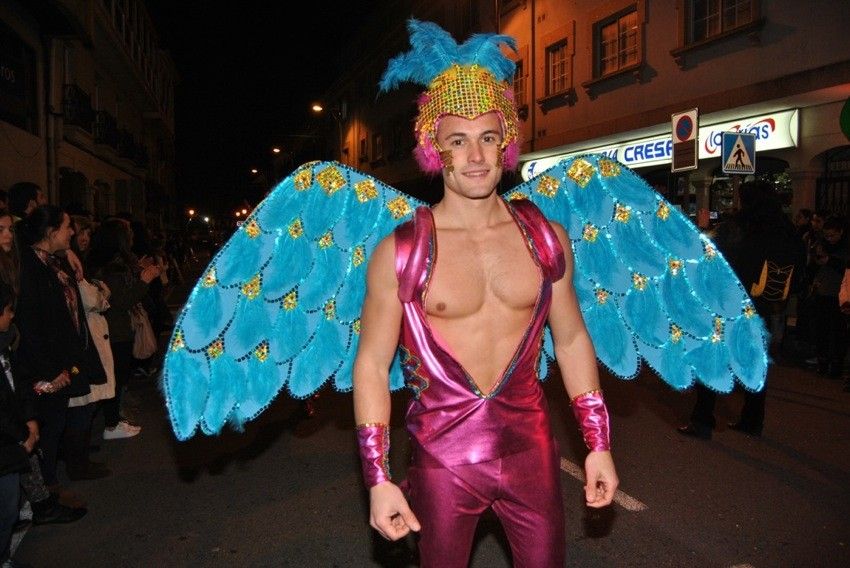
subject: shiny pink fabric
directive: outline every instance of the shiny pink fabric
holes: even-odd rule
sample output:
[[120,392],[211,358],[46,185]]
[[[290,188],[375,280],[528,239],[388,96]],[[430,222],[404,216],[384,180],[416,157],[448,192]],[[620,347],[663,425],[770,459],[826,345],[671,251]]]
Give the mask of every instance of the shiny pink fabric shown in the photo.
[[474,531],[474,520],[489,505],[497,512],[515,551],[514,561],[521,566],[524,558],[536,558],[534,550],[558,550],[556,543],[563,541],[563,520],[556,446],[550,428],[548,408],[537,372],[543,330],[550,308],[552,283],[564,276],[564,257],[559,242],[542,214],[529,202],[521,201],[507,206],[529,246],[529,252],[539,268],[540,288],[529,325],[507,368],[490,393],[481,393],[472,379],[428,323],[424,302],[434,258],[436,232],[430,209],[418,208],[413,220],[396,229],[396,269],[403,312],[400,348],[406,383],[414,395],[407,409],[406,422],[412,445],[412,463],[407,481],[413,509],[423,526],[419,544],[424,566],[462,566],[469,553],[469,530]]
[[389,437],[389,427],[385,424],[370,424],[357,426],[357,435],[365,487],[370,488],[380,483],[391,479],[388,463],[389,448],[390,444]]
[[466,568],[477,523],[481,514],[490,506],[501,521],[510,546],[515,567],[563,567],[565,552],[565,526],[560,484],[559,454],[555,445],[530,450],[486,462],[457,466],[450,469],[422,467],[414,464],[408,470],[409,497],[411,506],[421,523],[419,539],[420,561],[421,568]]
[[580,395],[571,401],[571,405],[577,421],[582,431],[584,440],[589,450],[594,451],[610,451],[610,428],[608,411],[601,391],[596,390]]
[[564,274],[563,252],[551,228],[533,204],[523,200],[507,206],[527,239],[531,254],[540,269],[541,286],[530,323],[510,363],[490,393],[481,393],[467,373],[452,355],[449,347],[437,336],[428,323],[423,301],[434,258],[434,228],[432,215],[429,208],[417,208],[413,221],[403,224],[396,232],[396,270],[399,281],[399,295],[404,311],[400,342],[406,382],[415,395],[407,410],[406,423],[417,453],[425,454],[445,467],[488,461],[551,442],[548,409],[537,372],[543,330],[550,307],[552,283]]

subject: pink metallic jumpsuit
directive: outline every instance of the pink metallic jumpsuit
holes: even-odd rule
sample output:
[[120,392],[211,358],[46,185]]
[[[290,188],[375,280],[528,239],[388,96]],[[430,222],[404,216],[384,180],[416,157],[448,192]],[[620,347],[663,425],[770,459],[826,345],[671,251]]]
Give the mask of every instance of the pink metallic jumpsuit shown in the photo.
[[429,208],[418,208],[413,219],[396,229],[396,269],[399,280],[399,295],[404,311],[400,343],[406,384],[415,394],[407,410],[406,422],[412,445],[412,459],[406,483],[413,510],[422,524],[419,546],[422,567],[467,567],[472,540],[479,516],[490,506],[500,519],[511,546],[515,566],[540,567],[563,567],[565,543],[558,451],[550,429],[548,410],[537,372],[542,335],[550,307],[552,283],[564,276],[564,253],[550,225],[534,205],[522,199],[507,205],[528,245],[529,251],[540,271],[542,281],[530,323],[510,363],[489,394],[483,394],[428,323],[425,308],[425,297],[435,257],[435,228]]

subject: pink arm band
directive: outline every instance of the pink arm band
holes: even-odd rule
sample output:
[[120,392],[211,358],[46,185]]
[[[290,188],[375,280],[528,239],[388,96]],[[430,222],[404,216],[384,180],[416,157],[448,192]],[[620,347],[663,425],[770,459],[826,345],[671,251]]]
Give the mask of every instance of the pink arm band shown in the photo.
[[594,390],[579,395],[572,399],[571,404],[576,419],[582,431],[586,446],[592,451],[610,451],[609,415],[602,394],[602,390]]
[[364,480],[368,489],[380,483],[391,479],[389,468],[388,457],[390,442],[388,425],[379,423],[369,423],[356,426],[357,436]]

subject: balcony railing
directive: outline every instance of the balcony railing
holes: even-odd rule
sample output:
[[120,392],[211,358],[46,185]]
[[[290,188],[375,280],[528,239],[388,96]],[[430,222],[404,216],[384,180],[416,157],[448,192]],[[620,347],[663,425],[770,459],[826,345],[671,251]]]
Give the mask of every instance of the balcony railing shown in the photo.
[[82,89],[77,84],[64,84],[63,108],[65,124],[78,127],[92,134],[94,119],[94,112],[92,108],[90,95]]

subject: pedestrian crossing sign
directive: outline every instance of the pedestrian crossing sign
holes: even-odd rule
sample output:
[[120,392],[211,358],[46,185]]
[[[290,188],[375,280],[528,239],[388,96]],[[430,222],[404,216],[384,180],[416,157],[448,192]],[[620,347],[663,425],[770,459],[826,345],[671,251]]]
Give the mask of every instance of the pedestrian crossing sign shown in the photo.
[[735,132],[723,132],[722,145],[722,170],[724,173],[737,174],[755,174],[755,134],[751,133]]

